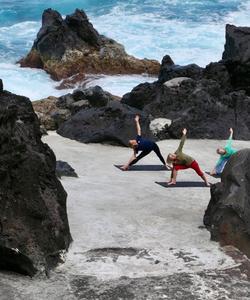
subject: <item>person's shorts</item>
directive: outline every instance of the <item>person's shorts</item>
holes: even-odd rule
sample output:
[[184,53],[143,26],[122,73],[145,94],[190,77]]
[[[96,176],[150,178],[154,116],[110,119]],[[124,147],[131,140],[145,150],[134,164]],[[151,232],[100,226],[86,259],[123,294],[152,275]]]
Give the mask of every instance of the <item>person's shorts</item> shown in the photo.
[[229,158],[223,158],[225,159],[221,160],[221,162],[216,165],[215,170],[217,175],[220,175],[223,171],[226,164],[228,162]]

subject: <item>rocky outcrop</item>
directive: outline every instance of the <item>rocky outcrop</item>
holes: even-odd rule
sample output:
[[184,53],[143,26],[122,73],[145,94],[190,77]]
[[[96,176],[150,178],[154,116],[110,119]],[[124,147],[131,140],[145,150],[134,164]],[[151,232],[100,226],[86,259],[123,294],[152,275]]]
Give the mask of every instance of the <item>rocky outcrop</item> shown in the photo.
[[109,101],[107,105],[102,107],[94,107],[80,111],[74,115],[60,126],[57,132],[62,136],[82,142],[87,143],[106,143],[123,145],[128,146],[128,140],[136,137],[136,129],[134,125],[134,118],[136,114],[141,114],[141,124],[143,135],[149,138],[153,138],[149,128],[149,119],[140,111],[116,101]]
[[84,11],[77,9],[72,15],[68,15],[64,20],[58,12],[51,9],[44,10],[42,21],[42,26],[38,34],[30,53],[20,61],[22,67],[42,68],[51,75],[53,79],[58,80],[64,79],[78,74],[80,77],[87,73],[96,74],[139,74],[143,73],[158,74],[160,65],[157,61],[145,59],[141,60],[127,54],[123,46],[115,41],[99,34],[89,21]]
[[78,177],[78,176],[73,168],[66,162],[60,160],[56,162],[56,174],[59,178],[64,177]]
[[60,125],[66,121],[80,110],[84,109],[88,109],[92,107],[101,107],[107,105],[109,101],[119,101],[120,98],[109,93],[105,91],[99,86],[95,86],[88,88],[84,89],[80,88],[75,90],[72,94],[65,95],[58,98],[54,97],[48,97],[48,98],[32,102],[34,110],[38,116],[41,125],[47,130],[54,130],[58,129]]
[[42,143],[38,119],[35,114],[29,99],[9,93],[0,89],[0,207],[0,268],[14,271],[33,276],[38,271],[48,270],[59,262],[62,252],[68,249],[71,240],[66,209],[66,199],[67,195],[55,174],[56,160],[52,151],[46,144]]
[[197,80],[202,78],[203,70],[204,69],[195,64],[186,65],[186,66],[175,65],[173,61],[169,55],[167,55],[163,57],[161,65],[160,70],[158,81],[159,83],[163,83],[177,77],[186,77],[191,78]]
[[223,62],[227,68],[230,75],[232,85],[234,89],[242,89],[246,90],[249,95],[250,93],[250,33],[250,27],[238,27],[228,24],[226,27],[226,40],[225,49],[223,55]]
[[248,122],[250,111],[250,99],[248,96],[250,79],[250,53],[249,49],[250,41],[250,28],[244,28],[227,25],[226,30],[226,43],[223,58],[220,62],[212,63],[207,66],[203,69],[196,65],[180,66],[175,65],[171,57],[167,55],[163,58],[160,70],[158,81],[151,83],[147,83],[141,84],[134,88],[131,92],[124,95],[121,102],[142,110],[152,118],[150,119],[161,118],[171,119],[171,124],[163,128],[156,136],[161,139],[168,138],[178,138],[182,127],[189,127],[190,138],[225,138],[229,127],[235,128],[235,138],[247,140],[250,138],[250,123]]
[[[197,81],[190,79],[186,79],[176,85],[172,85],[165,84],[161,85],[157,84],[142,84],[134,89],[122,98],[122,103],[128,104],[137,108],[139,103],[141,109],[152,118],[166,118],[172,121],[170,125],[161,133],[160,138],[178,138],[182,128],[188,127],[190,137],[195,138],[225,138],[229,127],[235,128],[235,138],[248,140],[250,137],[250,125],[248,121],[248,117],[250,113],[250,98],[242,91],[225,94],[219,83],[213,80],[202,79]],[[147,97],[149,91],[153,97]]]
[[211,191],[211,198],[203,220],[205,225],[211,233],[211,240],[219,241],[222,246],[227,245],[233,245],[250,257],[250,149],[246,149],[240,151],[231,157],[222,174],[221,182],[212,186]]

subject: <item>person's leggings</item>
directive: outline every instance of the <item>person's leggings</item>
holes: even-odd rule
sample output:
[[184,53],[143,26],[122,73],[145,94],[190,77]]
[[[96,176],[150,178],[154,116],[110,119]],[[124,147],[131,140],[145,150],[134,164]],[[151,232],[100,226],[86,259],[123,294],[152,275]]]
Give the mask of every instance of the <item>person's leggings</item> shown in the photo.
[[157,144],[155,144],[153,149],[151,150],[145,150],[140,153],[133,161],[129,164],[130,166],[135,164],[136,163],[141,159],[146,156],[152,151],[154,151],[160,160],[164,165],[166,164],[164,159]]
[[192,168],[201,178],[204,174],[201,170],[197,162],[194,160],[191,164],[187,166],[188,165],[184,165],[174,164],[173,167],[176,171],[180,170],[184,170],[185,169]]

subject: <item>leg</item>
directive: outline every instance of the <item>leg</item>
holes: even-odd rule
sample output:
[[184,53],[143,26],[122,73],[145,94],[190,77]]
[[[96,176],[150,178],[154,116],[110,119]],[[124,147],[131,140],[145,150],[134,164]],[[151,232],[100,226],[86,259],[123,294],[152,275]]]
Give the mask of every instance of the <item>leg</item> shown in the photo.
[[221,175],[221,174],[223,171],[226,164],[229,159],[230,158],[224,158],[221,162],[216,165],[215,170],[215,174],[217,175]]
[[190,168],[191,168],[202,178],[206,185],[206,186],[210,186],[210,184],[207,179],[204,173],[205,172],[202,172],[197,162],[195,161],[194,160],[190,166]]
[[155,149],[153,149],[156,154],[160,160],[163,164],[164,165],[166,165],[166,163],[163,157],[157,144],[156,143],[154,148]]
[[145,150],[141,152],[136,158],[137,159],[135,159],[128,165],[130,166],[134,165],[136,163],[141,159],[150,153],[152,151],[147,151]]

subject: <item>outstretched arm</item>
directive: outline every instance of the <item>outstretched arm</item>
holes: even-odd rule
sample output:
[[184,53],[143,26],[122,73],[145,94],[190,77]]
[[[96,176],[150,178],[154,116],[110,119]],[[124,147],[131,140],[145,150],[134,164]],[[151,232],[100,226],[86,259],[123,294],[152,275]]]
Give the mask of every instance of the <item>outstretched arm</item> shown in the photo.
[[183,134],[178,148],[176,152],[182,152],[183,147],[186,139],[187,130],[185,127],[182,132]]
[[124,165],[120,168],[125,171],[128,170],[128,169],[130,165],[136,158],[136,152],[134,149],[133,154],[130,158],[127,164]]
[[232,147],[232,142],[233,134],[233,130],[231,127],[230,129],[229,132],[230,130],[230,135],[227,141],[225,148],[227,150],[228,149],[229,151]]
[[140,118],[139,115],[136,115],[135,120],[137,132],[138,137],[139,136],[141,136],[141,132],[140,121],[139,123]]

